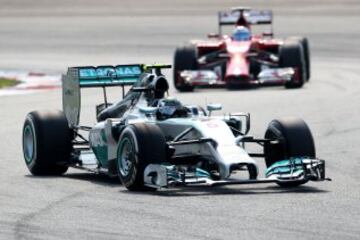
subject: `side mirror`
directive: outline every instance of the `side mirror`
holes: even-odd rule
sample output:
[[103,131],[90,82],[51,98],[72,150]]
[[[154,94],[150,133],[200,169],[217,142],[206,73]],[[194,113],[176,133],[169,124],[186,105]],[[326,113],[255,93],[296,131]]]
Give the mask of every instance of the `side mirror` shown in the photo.
[[250,130],[250,113],[231,113],[229,117],[230,119],[234,118],[239,120],[240,122],[241,120],[241,124],[239,124],[240,129],[237,129],[240,131],[241,135],[247,135]]
[[222,110],[222,105],[220,104],[208,104],[207,107],[208,113],[209,111],[209,116],[211,116],[211,112],[213,111],[217,111]]
[[207,34],[207,37],[210,38],[219,38],[220,36],[220,34],[216,33],[211,33]]

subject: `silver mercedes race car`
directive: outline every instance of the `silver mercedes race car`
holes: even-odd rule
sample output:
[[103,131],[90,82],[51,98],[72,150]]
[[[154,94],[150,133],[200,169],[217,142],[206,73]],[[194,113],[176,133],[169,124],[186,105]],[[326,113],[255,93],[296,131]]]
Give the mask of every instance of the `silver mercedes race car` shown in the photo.
[[[184,105],[179,100],[166,96],[169,87],[168,82],[160,69],[172,67],[168,65],[153,65],[135,64],[128,65],[89,67],[69,67],[67,74],[63,76],[63,111],[33,111],[27,115],[23,129],[23,151],[26,165],[33,175],[60,175],[65,173],[69,167],[73,167],[97,173],[104,173],[114,177],[118,176],[125,187],[130,190],[151,190],[175,186],[198,185],[207,185],[211,186],[233,184],[275,183],[281,186],[297,186],[306,182],[326,180],[325,173],[325,161],[316,158],[314,142],[310,130],[303,120],[295,118],[276,119],[270,122],[264,138],[256,138],[248,134],[250,127],[250,114],[234,113],[223,116],[213,116],[213,112],[222,109],[221,104],[209,104],[205,109],[197,105]],[[103,88],[105,102],[96,106],[97,122],[92,127],[79,124],[81,100],[81,88],[98,87]],[[119,86],[123,88],[123,100],[111,105],[107,100],[106,87]],[[259,178],[259,167],[254,158],[264,158],[267,168],[264,176]],[[246,145],[250,143],[257,144],[264,151],[256,152],[247,152]],[[125,95],[125,85],[132,86]]]

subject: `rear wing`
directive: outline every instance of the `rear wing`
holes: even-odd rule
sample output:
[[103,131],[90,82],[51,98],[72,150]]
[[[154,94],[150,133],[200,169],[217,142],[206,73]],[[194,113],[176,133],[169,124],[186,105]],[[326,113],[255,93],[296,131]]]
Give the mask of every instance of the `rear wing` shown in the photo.
[[[221,34],[221,27],[225,25],[238,25],[238,23],[242,15],[246,23],[245,24],[251,25],[268,24],[272,25],[273,19],[273,14],[271,10],[251,10],[248,8],[233,8],[232,10],[226,11],[219,11],[218,14],[219,34]],[[272,33],[272,28],[271,31]]]
[[161,69],[171,67],[171,65],[155,64],[156,65],[134,64],[129,64],[127,65],[122,65],[112,66],[108,65],[95,67],[91,66],[81,67],[69,67],[67,73],[62,76],[63,109],[70,126],[78,126],[79,122],[81,102],[81,88],[90,88],[97,87],[103,89],[105,106],[107,106],[106,87],[122,86],[123,97],[124,95],[124,87],[132,85],[141,80],[143,74],[151,72],[154,69],[157,73],[161,74]]
[[72,67],[68,68],[67,74],[62,76],[63,104],[63,110],[66,116],[70,126],[77,126],[79,123],[81,100],[81,88],[99,87],[103,88],[104,92],[105,102],[107,104],[105,87],[120,86],[132,85],[138,81],[145,68],[143,64],[134,64],[130,65],[104,66],[92,67],[94,66],[81,67]]

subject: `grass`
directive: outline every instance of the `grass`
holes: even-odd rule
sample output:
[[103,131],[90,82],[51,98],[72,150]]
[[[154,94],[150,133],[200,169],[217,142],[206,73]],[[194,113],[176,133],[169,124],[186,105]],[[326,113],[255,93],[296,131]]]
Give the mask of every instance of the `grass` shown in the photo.
[[2,88],[11,87],[17,85],[19,82],[20,81],[12,80],[13,79],[0,78],[0,89]]

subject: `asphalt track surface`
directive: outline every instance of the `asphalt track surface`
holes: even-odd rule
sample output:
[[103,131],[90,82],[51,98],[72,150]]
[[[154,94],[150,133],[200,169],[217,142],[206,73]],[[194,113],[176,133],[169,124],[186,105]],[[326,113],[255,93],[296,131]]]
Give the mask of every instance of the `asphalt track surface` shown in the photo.
[[[302,35],[309,37],[312,54],[312,79],[303,89],[286,90],[282,87],[266,88],[252,90],[230,91],[219,89],[201,89],[192,93],[180,94],[172,90],[171,94],[186,103],[223,102],[224,112],[244,111],[252,114],[252,135],[263,136],[267,125],[273,118],[284,116],[296,116],[304,118],[312,129],[319,157],[327,160],[327,175],[332,178],[333,182],[311,183],[296,189],[283,189],[273,185],[232,186],[213,188],[194,188],[161,190],[155,193],[130,193],[115,180],[102,176],[71,170],[63,177],[32,177],[24,164],[21,147],[21,129],[26,112],[36,109],[61,109],[61,94],[59,90],[36,94],[0,97],[0,239],[311,239],[360,239],[360,193],[359,189],[360,149],[360,49],[358,43],[360,36],[360,1],[249,1],[240,3],[258,8],[272,8],[275,12],[275,31],[278,36]],[[84,1],[28,1],[0,0],[0,69],[19,70],[40,70],[55,73],[65,72],[67,66],[147,62],[172,62],[172,55],[175,47],[192,38],[203,38],[206,33],[216,31],[215,11],[237,5],[239,1],[165,1]],[[101,101],[101,91],[89,90],[83,94],[83,121],[94,123],[95,104]],[[116,98],[121,93],[112,91],[112,98]]]

